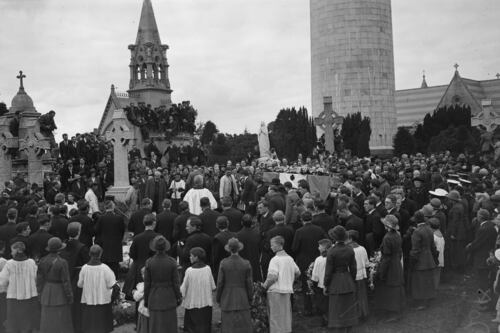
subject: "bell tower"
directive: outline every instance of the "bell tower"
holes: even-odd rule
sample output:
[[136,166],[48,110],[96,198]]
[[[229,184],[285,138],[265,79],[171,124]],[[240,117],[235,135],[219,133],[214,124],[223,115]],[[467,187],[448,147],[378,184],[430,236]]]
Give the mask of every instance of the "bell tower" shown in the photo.
[[128,47],[131,52],[130,69],[129,97],[139,103],[149,104],[153,107],[157,107],[163,105],[168,108],[171,104],[171,93],[170,82],[168,76],[168,65],[166,53],[168,45],[162,44],[160,38],[151,2],[151,0],[143,0],[143,4],[139,24],[136,42]]

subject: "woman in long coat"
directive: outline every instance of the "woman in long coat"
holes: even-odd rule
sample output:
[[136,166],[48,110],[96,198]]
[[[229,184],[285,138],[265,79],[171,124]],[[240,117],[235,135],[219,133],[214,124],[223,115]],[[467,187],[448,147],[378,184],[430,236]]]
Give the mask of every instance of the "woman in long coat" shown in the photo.
[[6,304],[7,303],[5,328],[7,332],[28,332],[39,329],[40,317],[40,313],[36,283],[36,277],[37,267],[35,261],[27,257],[25,253],[26,248],[24,242],[15,242],[11,247],[11,251],[12,259],[8,260],[4,267],[0,273],[0,284],[2,287],[7,286]]
[[113,319],[111,299],[113,286],[117,283],[115,275],[109,266],[101,262],[101,258],[103,250],[99,245],[93,245],[89,250],[90,259],[88,263],[83,266],[79,274],[78,287],[83,289],[81,298],[82,308],[82,331],[85,333],[107,333],[113,331]]
[[377,279],[375,287],[375,301],[377,308],[388,311],[396,314],[387,320],[389,322],[395,321],[399,319],[405,298],[404,287],[404,277],[403,268],[401,263],[402,251],[402,239],[398,231],[398,219],[393,215],[387,215],[382,221],[387,232],[384,237],[380,248],[381,252],[381,258],[377,272]]
[[69,333],[73,332],[71,309],[71,305],[73,301],[73,297],[67,261],[59,256],[58,252],[66,247],[58,237],[52,237],[48,242],[47,250],[49,254],[41,259],[38,267],[37,278],[37,286],[38,292],[41,296],[40,301],[42,307],[41,312],[40,333]]
[[412,298],[416,301],[420,303],[417,310],[424,310],[427,306],[427,302],[436,296],[434,280],[434,270],[436,266],[434,259],[435,255],[437,258],[437,252],[434,240],[434,233],[426,221],[418,224],[416,229],[411,236],[412,246],[410,253],[410,268],[411,272],[410,287]]
[[220,264],[217,283],[217,291],[216,300],[220,305],[222,313],[222,325],[221,329],[222,333],[253,333],[250,311],[250,306],[253,294],[252,268],[248,260],[241,258],[238,253],[243,248],[243,244],[235,238],[230,238],[225,248],[231,255],[227,258],[223,259]]
[[347,237],[347,233],[344,227],[340,226],[336,226],[329,232],[329,236],[335,241],[335,245],[328,250],[325,271],[324,283],[326,292],[329,296],[328,321],[328,327],[338,329],[348,329],[358,323],[359,313],[358,315],[355,278],[356,280],[357,268],[354,250],[349,246],[345,244]]
[[144,305],[149,311],[149,333],[177,332],[177,317],[176,308],[182,300],[179,284],[180,284],[176,261],[165,253],[170,249],[170,243],[162,236],[156,236],[151,243],[151,249],[157,253],[154,256],[146,261],[144,279]]

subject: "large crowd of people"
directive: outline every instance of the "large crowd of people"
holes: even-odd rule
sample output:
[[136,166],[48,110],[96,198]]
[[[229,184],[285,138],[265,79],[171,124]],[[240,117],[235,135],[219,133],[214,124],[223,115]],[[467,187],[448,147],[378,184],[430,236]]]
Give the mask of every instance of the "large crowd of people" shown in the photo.
[[[293,315],[320,316],[325,327],[344,331],[353,328],[375,311],[384,313],[387,322],[399,321],[406,305],[419,310],[432,306],[440,283],[473,267],[480,293],[487,295],[481,305],[485,311],[495,310],[498,288],[500,205],[500,171],[487,156],[473,157],[463,154],[455,157],[448,153],[376,159],[326,156],[316,152],[313,157],[290,162],[274,158],[271,164],[262,164],[252,157],[238,162],[212,165],[160,158],[151,145],[145,148],[148,158],[144,159],[136,146],[131,149],[129,166],[131,186],[125,197],[125,204],[116,205],[112,197],[105,197],[106,190],[112,183],[113,160],[105,142],[92,136],[60,142],[61,163],[55,175],[48,176],[43,186],[28,183],[21,177],[5,183],[0,202],[0,332],[110,332],[113,328],[112,304],[121,293],[136,303],[137,332],[175,332],[178,326],[189,332],[211,332],[212,322],[220,325],[222,332],[250,332],[261,324],[272,332],[291,332]],[[307,180],[281,182],[277,177],[266,183],[262,173],[268,171],[297,173],[323,173],[331,176],[327,197],[311,191]],[[133,260],[127,271],[123,270],[123,244],[130,244],[128,256]],[[267,310],[254,311],[255,297],[265,297]],[[211,318],[214,301],[221,307],[221,318]],[[177,323],[177,306],[185,308],[184,323]],[[77,148],[89,140],[88,148]],[[493,320],[500,322],[500,313]]]

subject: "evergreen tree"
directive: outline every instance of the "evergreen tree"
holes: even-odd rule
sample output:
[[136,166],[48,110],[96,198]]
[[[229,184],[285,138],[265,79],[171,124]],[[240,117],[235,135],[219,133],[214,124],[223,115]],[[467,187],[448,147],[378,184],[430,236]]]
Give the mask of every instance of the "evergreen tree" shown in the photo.
[[416,140],[412,134],[404,127],[399,127],[397,132],[394,137],[393,142],[394,153],[397,157],[403,154],[414,154],[416,151]]
[[360,133],[358,138],[357,147],[357,156],[360,157],[366,157],[370,156],[369,142],[370,140],[371,132],[371,128],[370,124],[371,122],[369,117],[364,117],[361,122],[360,127]]
[[203,145],[207,145],[211,143],[214,140],[215,136],[218,132],[218,130],[215,124],[211,121],[207,121],[204,125],[200,139],[200,141]]
[[6,104],[4,102],[0,102],[0,116],[1,116],[7,113],[8,111]]

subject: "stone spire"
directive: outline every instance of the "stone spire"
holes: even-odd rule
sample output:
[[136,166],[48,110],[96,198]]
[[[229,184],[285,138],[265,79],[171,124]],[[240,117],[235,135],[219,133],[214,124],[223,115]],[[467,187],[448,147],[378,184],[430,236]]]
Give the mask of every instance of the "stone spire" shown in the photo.
[[128,47],[131,52],[130,71],[129,96],[139,102],[143,102],[152,106],[157,107],[161,105],[170,106],[171,102],[171,93],[170,84],[168,76],[168,65],[166,53],[168,45],[161,44],[161,42],[152,6],[151,0],[143,0],[143,4],[136,39],[136,43]]
[[421,86],[421,88],[427,88],[428,86],[427,81],[426,83],[426,78],[425,71],[423,71],[423,80]]

